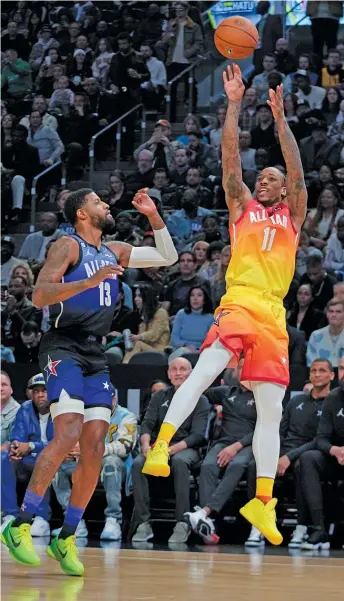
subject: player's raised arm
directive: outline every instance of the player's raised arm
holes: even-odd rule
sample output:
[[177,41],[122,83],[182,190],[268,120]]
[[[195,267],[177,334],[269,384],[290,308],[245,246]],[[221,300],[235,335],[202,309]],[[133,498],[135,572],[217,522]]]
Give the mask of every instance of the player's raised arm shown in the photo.
[[113,275],[121,275],[124,269],[119,265],[108,265],[102,268],[89,278],[77,281],[65,283],[61,283],[61,279],[69,267],[77,263],[79,256],[79,246],[75,239],[67,236],[63,236],[56,241],[51,247],[46,261],[38,276],[36,284],[33,290],[32,299],[34,305],[38,308],[64,301],[80,293],[89,288],[93,288],[105,279]]
[[242,180],[242,170],[239,149],[239,142],[238,125],[241,102],[244,92],[244,85],[242,81],[241,72],[238,65],[233,64],[233,67],[229,66],[223,73],[224,88],[228,99],[228,107],[223,131],[221,148],[222,152],[223,182],[223,187],[225,191],[226,203],[230,212],[230,223],[235,222],[241,214],[246,205],[251,199],[251,195],[249,190]]
[[171,237],[166,227],[164,222],[160,216],[153,201],[146,193],[147,188],[138,191],[133,200],[132,204],[140,213],[146,215],[149,220],[154,233],[156,248],[146,247],[135,247],[129,244],[118,242],[111,242],[107,244],[116,254],[121,265],[131,268],[139,268],[169,266],[173,265],[178,259],[178,254],[176,250]]
[[287,176],[286,183],[288,204],[293,221],[298,230],[301,228],[306,216],[307,206],[307,192],[299,149],[294,136],[287,122],[284,114],[283,97],[283,85],[276,87],[276,92],[270,89],[269,91],[270,101],[268,101],[273,113],[274,118],[277,122],[279,139],[287,170]]

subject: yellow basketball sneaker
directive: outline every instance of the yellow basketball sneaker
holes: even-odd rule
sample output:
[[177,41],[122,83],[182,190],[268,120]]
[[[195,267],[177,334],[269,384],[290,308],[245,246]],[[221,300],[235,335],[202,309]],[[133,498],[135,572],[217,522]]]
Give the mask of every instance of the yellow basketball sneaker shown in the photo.
[[167,477],[170,473],[170,467],[168,463],[169,458],[168,445],[166,441],[162,440],[158,440],[150,451],[148,451],[145,463],[143,467],[142,472],[147,475]]
[[240,514],[244,517],[261,532],[268,541],[274,545],[281,545],[283,538],[276,525],[276,516],[275,507],[278,499],[274,498],[265,505],[259,498],[254,498],[243,507],[240,510]]

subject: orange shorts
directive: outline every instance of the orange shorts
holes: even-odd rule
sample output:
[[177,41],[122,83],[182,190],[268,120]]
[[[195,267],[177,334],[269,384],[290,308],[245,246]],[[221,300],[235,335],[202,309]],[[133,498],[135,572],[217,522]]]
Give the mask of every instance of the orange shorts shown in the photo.
[[285,309],[281,300],[268,294],[255,289],[244,286],[233,286],[222,299],[220,307],[215,311],[214,324],[209,331],[201,350],[210,346],[217,338],[227,348],[233,352],[238,362],[242,351],[244,355],[244,364],[241,376],[241,382],[260,381],[272,382],[283,385],[288,386],[289,380],[288,346],[289,338],[286,329]]

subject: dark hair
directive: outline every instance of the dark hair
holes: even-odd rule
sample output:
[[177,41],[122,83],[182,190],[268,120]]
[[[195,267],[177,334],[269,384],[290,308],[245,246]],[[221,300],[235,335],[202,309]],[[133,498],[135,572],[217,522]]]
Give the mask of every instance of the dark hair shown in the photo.
[[294,114],[295,115],[298,104],[298,97],[293,93],[287,93],[283,100],[283,104],[285,109],[285,101],[287,97],[290,97],[292,101],[293,106]]
[[111,177],[116,177],[121,180],[120,181],[124,183],[126,182],[126,178],[125,174],[122,170],[118,169],[114,169],[116,170],[111,171],[109,175],[109,181]]
[[50,47],[44,52],[42,60],[41,65],[43,64],[45,59],[49,54],[49,53],[51,50],[55,50],[57,52],[58,58],[57,63],[53,63],[53,65],[60,64],[60,63],[62,60],[59,50],[59,48],[57,48],[53,46],[54,47]]
[[204,227],[205,222],[210,218],[215,220],[219,226],[220,224],[221,226],[221,221],[218,215],[214,213],[215,214],[211,214],[205,215],[202,219],[202,227]]
[[96,193],[103,202],[108,203],[110,200],[110,191],[106,189],[100,189],[96,191]]
[[122,32],[116,36],[116,41],[119,42],[121,40],[127,40],[131,45],[132,41],[131,38],[128,33]]
[[[326,89],[326,94],[322,102],[322,105],[321,110],[325,112],[325,113],[331,110],[329,106],[334,106],[334,110],[337,114],[339,111],[339,107],[341,103],[342,98],[339,92],[334,86],[331,86]],[[335,90],[335,91],[337,95],[337,99],[334,105],[330,105],[328,98],[328,92],[331,90]]]
[[201,131],[192,131],[194,132],[190,132],[186,135],[189,137],[189,136],[193,136],[197,137],[197,138],[202,140],[203,139],[203,135]]
[[155,315],[158,309],[158,299],[156,291],[153,286],[141,284],[135,287],[135,296],[138,289],[140,293],[142,298],[142,309],[140,315],[142,320],[145,325],[147,325],[151,322]]
[[86,197],[94,191],[90,188],[83,188],[76,191],[70,193],[65,203],[64,212],[66,220],[74,226],[77,221],[77,211],[85,205],[87,201]]
[[312,367],[315,363],[322,362],[326,363],[330,371],[333,372],[334,370],[334,369],[331,362],[328,359],[318,358],[314,360],[313,361],[310,366],[311,369]]
[[100,52],[99,47],[100,41],[103,40],[106,42],[106,51],[109,52],[113,52],[113,50],[109,40],[107,37],[100,37],[98,41],[95,50],[95,57],[97,57],[99,52]]
[[275,61],[276,63],[277,61],[276,56],[272,53],[267,52],[267,53],[264,54],[263,59],[263,60],[267,57],[273,58]]
[[323,209],[321,203],[321,198],[324,191],[327,190],[331,191],[338,203],[333,207],[332,214],[332,218],[328,228],[328,232],[326,238],[326,240],[331,233],[335,222],[336,215],[338,211],[340,202],[340,195],[336,186],[330,183],[328,183],[323,186],[322,192],[321,190],[318,200],[315,214],[311,221],[311,225],[309,229],[309,235],[312,236],[316,229],[323,216]]
[[[1,122],[1,131],[3,131],[3,119],[6,117],[10,117],[12,120],[12,124],[11,128],[12,134],[15,128],[15,122],[16,120],[14,115],[10,113],[8,113],[2,117]],[[21,127],[23,127],[22,125]]]
[[159,173],[165,173],[165,174],[168,178],[167,169],[163,167],[160,167],[158,168],[154,171],[154,176]]
[[327,53],[327,58],[330,54],[335,53],[337,54],[340,55],[340,51],[335,48],[330,48],[332,49],[329,49]]
[[227,112],[228,106],[226,104],[222,104],[216,107],[216,122],[215,129],[219,129],[220,127],[219,119],[218,118],[217,114],[219,110],[225,109]]
[[214,241],[210,243],[207,249],[207,260],[210,261],[211,261],[211,257],[213,253],[213,252],[218,251],[222,252],[223,248],[226,246],[224,242],[222,241]]
[[187,175],[188,174],[190,170],[197,170],[199,174],[201,174],[201,170],[200,167],[199,167],[195,165],[190,165],[192,166],[189,166],[186,172],[186,177]]
[[26,127],[22,125],[18,124],[14,129],[12,133],[14,133],[13,134],[17,132],[18,133],[25,135],[25,140],[28,136],[28,131]]
[[192,256],[193,261],[195,262],[195,258],[191,250],[185,250],[181,252],[180,252],[178,256],[178,263],[181,260],[182,256],[187,254],[191,256]]
[[301,52],[298,58],[298,63],[299,65],[299,60],[302,56],[303,57],[307,58],[309,66],[308,68],[311,69],[313,65],[312,60],[312,56],[309,54],[305,52]]
[[323,256],[319,255],[311,255],[306,258],[306,269],[320,266],[323,267],[324,261],[324,260]]
[[200,289],[203,293],[204,299],[202,311],[202,314],[206,314],[214,312],[213,311],[213,306],[212,301],[208,292],[204,286],[200,284],[201,285],[195,285],[190,288],[187,299],[186,304],[184,311],[186,314],[190,314],[192,311],[190,298],[192,293],[194,289]]

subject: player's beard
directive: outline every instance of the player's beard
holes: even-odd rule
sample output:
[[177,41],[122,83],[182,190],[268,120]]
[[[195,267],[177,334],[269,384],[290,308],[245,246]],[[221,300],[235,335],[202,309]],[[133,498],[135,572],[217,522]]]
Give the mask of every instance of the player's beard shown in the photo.
[[104,234],[108,234],[112,232],[114,230],[115,226],[115,221],[111,215],[103,217],[98,216],[92,217],[91,222],[91,223],[94,227],[98,229]]

